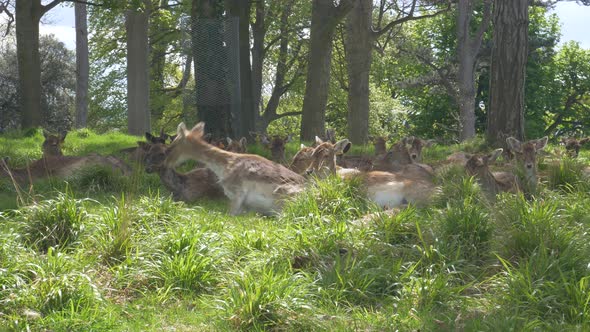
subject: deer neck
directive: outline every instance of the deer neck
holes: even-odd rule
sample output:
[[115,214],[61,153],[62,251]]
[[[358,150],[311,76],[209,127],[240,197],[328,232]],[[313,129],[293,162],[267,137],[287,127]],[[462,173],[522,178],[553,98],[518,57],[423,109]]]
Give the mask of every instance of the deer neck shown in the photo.
[[183,175],[179,173],[172,168],[166,167],[161,167],[158,172],[160,178],[167,189],[173,192],[177,191],[182,185],[183,181]]
[[193,151],[193,157],[197,160],[201,162],[221,179],[224,178],[224,174],[228,166],[232,164],[240,155],[235,153],[229,152],[209,144],[201,140],[194,139],[191,140]]

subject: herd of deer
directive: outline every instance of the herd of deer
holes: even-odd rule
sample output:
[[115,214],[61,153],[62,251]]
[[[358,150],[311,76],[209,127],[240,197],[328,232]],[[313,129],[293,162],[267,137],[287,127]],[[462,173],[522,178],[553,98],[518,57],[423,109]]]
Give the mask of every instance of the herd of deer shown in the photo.
[[[313,146],[301,145],[301,149],[292,159],[291,163],[285,166],[285,145],[290,138],[277,136],[270,138],[263,136],[260,141],[271,149],[272,161],[255,154],[246,154],[246,139],[213,141],[205,133],[205,124],[201,122],[190,130],[182,122],[178,127],[176,135],[170,136],[163,133],[157,136],[146,133],[147,142],[138,142],[138,147],[122,150],[133,160],[144,165],[146,173],[158,173],[165,187],[172,192],[174,199],[190,202],[204,197],[213,198],[227,197],[230,202],[230,212],[233,216],[250,210],[266,215],[274,214],[280,211],[284,199],[306,189],[309,177],[320,178],[335,175],[345,178],[359,178],[366,192],[368,199],[383,208],[393,208],[405,204],[424,205],[428,203],[436,189],[434,180],[437,170],[422,162],[422,149],[434,142],[408,136],[387,149],[387,137],[372,138],[375,148],[375,157],[345,156],[352,143],[347,139],[336,141],[332,132],[325,141],[317,136]],[[516,157],[516,164],[524,175],[521,179],[511,172],[492,172],[489,167],[502,153],[503,149],[497,149],[489,154],[478,154],[456,153],[447,158],[447,163],[459,163],[465,167],[467,174],[478,179],[483,190],[492,197],[503,191],[515,192],[535,189],[537,182],[537,152],[545,148],[548,137],[522,142],[511,137],[507,141],[507,145]],[[60,150],[66,134],[50,135],[44,132],[43,157],[23,169],[9,169],[5,160],[1,162],[0,177],[9,177],[15,182],[21,183],[48,176],[67,177],[82,168],[94,165],[107,166],[128,176],[133,170],[119,158],[94,154],[86,156],[64,156]],[[197,167],[186,173],[179,172],[174,168],[188,159],[198,161]],[[575,140],[564,145],[576,156],[583,141]]]

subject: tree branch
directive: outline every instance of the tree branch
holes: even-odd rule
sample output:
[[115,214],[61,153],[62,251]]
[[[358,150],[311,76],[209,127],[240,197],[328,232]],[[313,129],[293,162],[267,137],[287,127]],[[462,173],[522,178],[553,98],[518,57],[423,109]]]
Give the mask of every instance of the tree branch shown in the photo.
[[380,29],[372,31],[372,35],[375,40],[391,29],[395,26],[410,21],[418,20],[435,17],[441,14],[450,10],[451,6],[451,1],[447,0],[447,6],[443,9],[435,12],[431,14],[427,14],[419,16],[414,16],[415,7],[418,0],[413,0],[412,6],[408,15],[390,22],[384,27]]

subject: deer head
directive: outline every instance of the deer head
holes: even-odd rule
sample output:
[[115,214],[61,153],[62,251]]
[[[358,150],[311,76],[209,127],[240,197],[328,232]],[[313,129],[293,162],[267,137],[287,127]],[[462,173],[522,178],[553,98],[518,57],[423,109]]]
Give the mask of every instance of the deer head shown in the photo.
[[43,157],[54,156],[63,156],[62,149],[62,144],[64,143],[67,132],[63,132],[58,135],[51,134],[44,130],[43,133],[45,139],[42,145]]
[[307,175],[314,174],[321,178],[329,176],[331,174],[336,174],[336,157],[337,155],[346,153],[351,147],[351,142],[347,139],[340,140],[334,144],[330,142],[323,142],[320,138],[316,136],[316,146],[311,154],[311,163],[306,172]]
[[375,155],[379,156],[380,155],[384,155],[387,151],[386,145],[389,138],[390,137],[382,136],[369,136],[369,140],[373,143],[374,147]]
[[500,191],[498,187],[496,179],[492,173],[489,169],[489,165],[493,163],[502,153],[504,149],[500,148],[495,150],[491,153],[486,155],[479,154],[471,155],[470,157],[465,165],[466,170],[468,175],[476,177],[484,188],[486,190],[491,194],[495,195]]
[[291,136],[289,135],[283,137],[276,135],[269,139],[266,135],[263,135],[261,139],[261,143],[268,148],[271,152],[271,159],[276,162],[281,162],[285,160],[285,147],[287,143],[291,141]]
[[512,137],[507,137],[507,143],[511,150],[516,154],[516,158],[524,172],[526,182],[530,189],[536,189],[537,181],[537,152],[545,148],[548,140],[547,136],[542,138],[525,142],[521,142],[517,139]]
[[226,150],[231,152],[240,153],[245,153],[246,151],[247,140],[246,137],[243,137],[239,140],[232,140],[232,139],[228,137],[226,138],[227,142]]
[[429,147],[436,141],[432,140],[425,140],[412,136],[409,137],[404,140],[406,141],[408,152],[413,162],[422,162],[422,151],[424,147]]
[[162,129],[159,136],[155,136],[148,132],[145,133],[145,137],[147,142],[154,144],[160,143],[161,144],[165,144],[168,139],[172,140],[170,135],[164,133],[163,129]]
[[148,173],[152,173],[160,171],[161,169],[165,167],[166,153],[167,146],[161,143],[150,144],[148,143],[144,143],[140,146],[146,151],[145,158],[145,171]]
[[570,155],[572,157],[576,158],[579,154],[579,152],[582,146],[590,141],[590,138],[584,138],[580,139],[572,138],[564,138],[560,141],[565,145],[566,150]]
[[192,140],[200,141],[203,143],[208,143],[203,140],[205,122],[200,122],[189,131],[184,123],[182,121],[178,126],[175,140],[168,146],[165,163],[166,167],[174,167],[191,158],[191,153],[194,149],[194,145],[189,141]]
[[315,148],[311,147],[308,147],[302,144],[300,150],[294,155],[290,166],[289,167],[292,171],[298,174],[303,174],[307,170],[310,165],[312,161],[312,154]]

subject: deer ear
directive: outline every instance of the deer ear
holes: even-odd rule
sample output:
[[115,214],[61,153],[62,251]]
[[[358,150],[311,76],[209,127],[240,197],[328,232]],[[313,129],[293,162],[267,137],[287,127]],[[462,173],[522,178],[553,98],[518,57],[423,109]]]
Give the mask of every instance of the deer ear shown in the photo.
[[270,141],[267,135],[263,134],[261,137],[261,143],[264,145],[270,145]]
[[284,140],[285,143],[291,142],[292,140],[292,138],[290,134],[286,136]]
[[306,148],[306,147],[302,142],[300,145],[300,149],[302,149]]
[[186,135],[188,131],[188,130],[184,122],[182,122],[178,125],[177,130],[177,136],[181,138],[184,138]]
[[247,143],[247,139],[246,137],[242,137],[239,142],[242,147],[246,147]]
[[503,150],[502,148],[498,148],[488,155],[488,162],[493,162],[502,154]]
[[548,140],[548,136],[545,136],[545,137],[538,139],[535,142],[535,146],[536,150],[541,150],[545,148],[547,144]]
[[423,142],[424,146],[426,147],[430,147],[438,142],[434,139],[429,139],[424,141]]
[[511,150],[513,150],[519,153],[522,153],[522,143],[517,139],[513,137],[508,137],[506,140],[507,143]]
[[191,130],[192,133],[200,134],[202,138],[202,135],[204,135],[205,125],[205,124],[204,122],[200,122],[196,124]]
[[155,137],[150,133],[149,132],[145,132],[145,137],[148,142],[153,142]]
[[324,143],[321,138],[320,138],[317,136],[315,136],[315,142],[318,146],[319,145]]
[[141,141],[137,141],[138,146],[142,149],[145,150],[147,150],[148,149],[150,145],[148,143]]
[[231,145],[233,140],[229,137],[226,137],[227,144],[230,145]]
[[343,139],[334,144],[334,147],[337,155],[338,154],[343,154],[347,152],[350,148],[351,146],[351,142],[347,139]]
[[375,137],[371,135],[368,136],[369,141],[373,142],[375,139]]
[[66,131],[62,131],[64,132],[61,132],[60,137],[60,141],[63,143],[64,142],[68,132]]

